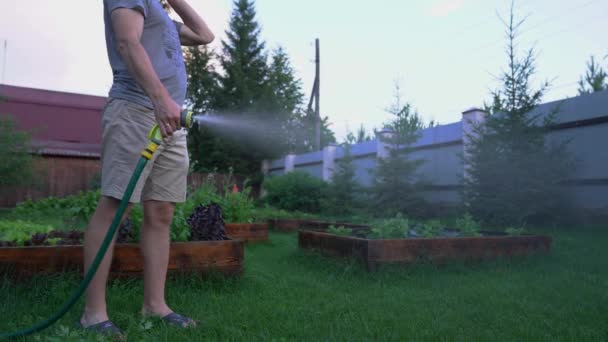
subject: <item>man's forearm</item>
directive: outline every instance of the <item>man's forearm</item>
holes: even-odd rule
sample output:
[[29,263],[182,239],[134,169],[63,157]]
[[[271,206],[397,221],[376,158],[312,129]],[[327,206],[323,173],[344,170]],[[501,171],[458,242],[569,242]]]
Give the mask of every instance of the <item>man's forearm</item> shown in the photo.
[[120,54],[130,73],[139,85],[152,101],[154,108],[166,96],[168,96],[168,92],[158,77],[146,52],[142,44],[138,41],[126,41],[124,42],[119,42],[118,47]]
[[206,23],[198,13],[184,0],[167,0],[171,6],[183,21],[185,25],[202,39],[206,43],[210,42],[214,40],[214,36],[212,32]]

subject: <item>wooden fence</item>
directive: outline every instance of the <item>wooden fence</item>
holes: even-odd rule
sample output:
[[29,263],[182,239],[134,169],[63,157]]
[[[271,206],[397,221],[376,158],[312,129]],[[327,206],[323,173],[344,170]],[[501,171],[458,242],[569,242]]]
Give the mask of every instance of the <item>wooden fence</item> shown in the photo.
[[[38,199],[51,196],[62,197],[99,187],[100,181],[100,160],[93,158],[83,158],[48,156],[35,158],[34,165],[37,174],[35,184],[30,186],[11,189],[3,189],[0,199],[0,208],[10,208],[27,199]],[[225,188],[232,189],[232,185],[236,184],[239,189],[243,189],[244,177],[236,176],[229,177],[223,174],[205,174],[193,173],[188,176],[188,184],[190,188],[196,189],[206,182],[211,182],[215,184],[217,189],[221,191]],[[252,196],[257,196],[258,190],[254,186]]]

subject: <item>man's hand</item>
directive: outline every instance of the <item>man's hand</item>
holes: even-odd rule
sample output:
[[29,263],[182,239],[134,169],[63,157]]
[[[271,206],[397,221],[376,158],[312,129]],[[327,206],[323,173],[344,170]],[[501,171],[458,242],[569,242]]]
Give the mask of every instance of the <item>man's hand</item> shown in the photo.
[[185,25],[182,25],[179,33],[181,44],[188,46],[205,45],[211,43],[215,38],[214,34],[211,31],[204,20],[199,16],[185,0],[168,0],[169,5],[173,8],[183,21]]
[[180,129],[180,121],[181,109],[177,103],[169,96],[165,96],[163,99],[155,104],[154,113],[155,111],[155,117],[162,135],[165,138],[172,135],[176,131]]

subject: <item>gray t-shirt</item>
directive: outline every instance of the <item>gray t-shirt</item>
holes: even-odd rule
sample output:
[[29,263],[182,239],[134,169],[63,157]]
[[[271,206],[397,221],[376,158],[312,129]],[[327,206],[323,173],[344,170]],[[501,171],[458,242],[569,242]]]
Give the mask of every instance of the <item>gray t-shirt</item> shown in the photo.
[[179,29],[182,24],[174,21],[169,17],[158,0],[104,0],[104,17],[106,41],[108,55],[113,74],[113,84],[109,93],[110,97],[118,98],[131,101],[152,109],[153,105],[149,98],[129,72],[118,51],[110,14],[115,8],[128,8],[140,11],[144,16],[144,25],[141,42],[149,57],[158,77],[176,103],[181,107],[185,100],[187,85],[187,78],[179,36]]

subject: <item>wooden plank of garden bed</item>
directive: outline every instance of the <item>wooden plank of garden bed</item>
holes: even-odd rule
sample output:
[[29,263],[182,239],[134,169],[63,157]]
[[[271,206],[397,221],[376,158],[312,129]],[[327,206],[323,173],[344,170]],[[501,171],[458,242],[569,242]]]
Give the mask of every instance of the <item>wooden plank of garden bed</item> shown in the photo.
[[368,240],[364,239],[341,236],[312,231],[300,230],[298,233],[298,243],[301,248],[312,249],[318,250],[327,255],[350,258],[348,257],[356,257],[367,261],[368,245]]
[[371,264],[400,263],[411,263],[421,259],[442,262],[449,260],[480,260],[505,256],[506,257],[525,255],[535,252],[545,252],[550,249],[551,241],[548,236],[490,236],[488,237],[466,237],[444,238],[412,239],[378,240],[369,240],[368,258],[366,263]]
[[254,241],[264,241],[268,240],[268,224],[264,223],[226,223],[225,226],[227,234],[232,238],[242,240],[247,242]]
[[[224,241],[204,241],[171,243],[168,273],[194,272],[204,274],[212,272],[217,272],[229,275],[237,275],[242,273],[243,268],[244,250],[243,241],[237,240],[228,240]],[[6,271],[19,277],[37,274],[50,274],[76,270],[82,273],[83,265],[83,246],[37,246],[35,247],[10,247],[0,248],[0,264],[2,271]],[[116,244],[110,272],[110,278],[138,276],[143,272],[143,262],[139,246],[135,244]]]
[[300,230],[299,235],[299,244],[300,248],[315,249],[327,255],[345,257],[355,257],[361,259],[369,271],[374,271],[381,264],[409,264],[422,259],[440,263],[450,260],[480,260],[504,256],[520,256],[535,253],[542,253],[550,250],[552,241],[549,236],[498,236],[413,239],[395,239],[375,240],[341,236],[319,232]]

